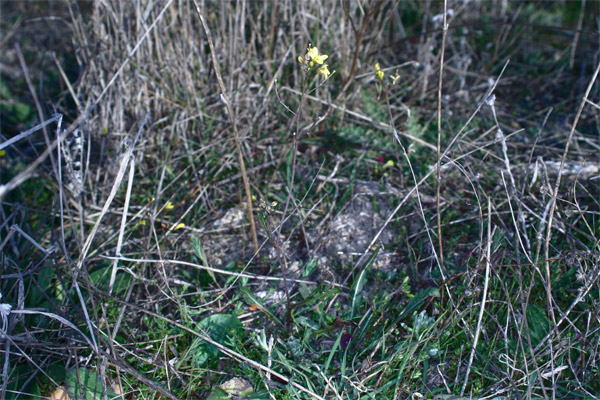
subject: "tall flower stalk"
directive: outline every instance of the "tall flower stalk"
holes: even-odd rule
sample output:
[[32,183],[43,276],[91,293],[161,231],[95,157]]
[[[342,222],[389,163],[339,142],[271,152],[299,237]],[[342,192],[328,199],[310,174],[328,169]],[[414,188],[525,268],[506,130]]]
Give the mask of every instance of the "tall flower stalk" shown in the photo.
[[[336,71],[331,72],[328,68],[328,64],[323,63],[328,59],[328,55],[320,53],[317,47],[309,45],[304,56],[299,56],[298,61],[303,72],[301,97],[297,108],[294,114],[295,122],[295,130],[292,134],[293,145],[291,165],[292,165],[287,197],[279,225],[275,234],[271,239],[274,247],[275,247],[282,271],[287,303],[286,320],[286,327],[291,320],[292,306],[286,274],[287,274],[287,261],[282,249],[281,232],[286,219],[289,207],[293,197],[293,192],[296,170],[297,153],[300,136],[309,132],[315,126],[318,121],[314,123],[304,132],[300,132],[300,121],[305,98],[307,92],[306,88],[310,77],[315,76],[322,76],[324,79],[317,85],[319,86],[329,79]],[[279,102],[282,102],[278,95],[277,93]]]

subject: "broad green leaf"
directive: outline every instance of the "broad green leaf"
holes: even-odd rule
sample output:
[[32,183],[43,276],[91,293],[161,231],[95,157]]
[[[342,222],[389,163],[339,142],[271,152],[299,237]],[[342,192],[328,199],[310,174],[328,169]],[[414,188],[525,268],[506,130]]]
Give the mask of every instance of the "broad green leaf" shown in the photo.
[[[107,289],[110,282],[110,278],[112,270],[112,266],[106,266],[98,269],[94,271],[89,274],[90,281],[99,288],[103,289]],[[132,278],[130,274],[122,272],[117,272],[113,289],[113,291],[116,295],[122,293],[129,288]],[[64,291],[64,288],[61,287],[56,289]]]
[[[83,368],[69,370],[67,374],[65,383],[69,396],[74,400],[100,400],[104,398],[101,377],[93,371]],[[107,386],[106,393],[108,399],[115,399],[120,397],[109,388]]]
[[[27,365],[20,365],[9,369],[6,384],[7,393],[7,399],[16,398],[15,393],[22,393],[30,395],[34,398],[39,398],[40,394],[40,390],[36,380],[31,380],[32,372],[33,372],[31,367]],[[27,396],[22,395],[18,398],[26,398]],[[2,385],[6,382],[2,381]]]
[[253,388],[247,380],[241,378],[235,377],[225,382],[219,386],[220,389],[233,396],[246,397],[252,393],[253,393]]
[[32,110],[30,106],[24,103],[18,102],[17,102],[13,105],[13,109],[15,116],[15,118],[20,122],[24,122],[28,121],[32,114]]
[[205,399],[208,400],[229,400],[230,398],[228,394],[223,390],[219,388],[216,388],[211,391],[210,395]]
[[[211,339],[220,344],[227,346],[231,343],[229,339],[241,333],[242,325],[238,318],[234,315],[228,314],[214,314],[205,318],[198,323],[199,330],[204,333],[210,336]],[[185,358],[187,358],[191,351],[192,363],[197,367],[201,367],[205,365],[211,357],[216,357],[220,354],[218,348],[212,344],[200,338],[195,338]]]

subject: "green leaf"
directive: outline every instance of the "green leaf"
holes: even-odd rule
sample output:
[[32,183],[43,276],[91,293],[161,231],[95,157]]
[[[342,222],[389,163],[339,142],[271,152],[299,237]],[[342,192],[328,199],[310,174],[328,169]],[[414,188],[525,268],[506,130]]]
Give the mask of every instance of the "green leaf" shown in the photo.
[[263,304],[262,300],[255,296],[249,289],[245,287],[240,287],[240,291],[243,297],[249,305],[257,304],[263,312],[283,328],[285,328],[284,324]]
[[271,398],[266,390],[262,390],[262,391],[252,393],[252,394],[248,396],[248,399],[251,400],[271,400]]
[[[103,393],[103,386],[100,376],[93,371],[83,368],[73,369],[68,372],[65,380],[66,388],[70,397],[75,400],[100,400],[104,398]],[[106,390],[107,399],[115,399],[120,397],[107,387]]]
[[[250,400],[269,400],[271,399],[268,392],[265,390],[257,392],[243,393],[237,395],[233,398],[246,398]],[[231,398],[227,392],[220,388],[216,388],[211,391],[210,395],[205,400],[230,400]]]
[[[102,289],[108,289],[111,274],[112,270],[112,265],[102,267],[94,271],[89,274],[90,281],[96,286]],[[128,289],[131,284],[132,278],[130,274],[121,272],[117,272],[113,289],[113,291],[116,295],[122,293]]]
[[253,393],[253,388],[249,382],[245,379],[235,377],[225,382],[219,386],[220,389],[231,395],[241,397],[246,397],[252,393]]
[[296,323],[302,326],[304,326],[310,329],[315,331],[319,329],[319,325],[314,321],[304,316],[300,316],[296,318],[295,319]]
[[0,99],[7,100],[9,100],[12,96],[10,90],[4,81],[5,80],[0,78]]
[[[198,323],[199,331],[208,335],[211,339],[220,344],[227,346],[231,344],[230,339],[241,333],[242,329],[242,325],[237,316],[229,314],[214,314],[207,317]],[[216,346],[198,337],[194,340],[185,358],[187,358],[191,351],[192,363],[197,367],[202,367],[207,363],[210,358],[218,357],[220,353]]]
[[316,269],[318,265],[317,260],[315,259],[310,259],[306,264],[302,273],[302,277],[305,278],[309,277]]
[[208,265],[208,260],[206,256],[199,238],[195,236],[194,235],[191,239],[191,244],[194,252],[196,256],[204,265]]
[[323,372],[326,374],[328,371],[329,367],[338,348],[339,348],[342,336],[343,336],[344,330],[340,330],[337,337],[336,341],[331,349],[330,353],[323,367]]
[[32,110],[30,106],[26,104],[20,102],[16,102],[13,106],[13,110],[15,114],[15,117],[18,122],[24,122],[28,121],[32,114]]
[[210,395],[205,399],[207,400],[229,400],[229,395],[223,390],[219,388],[216,388],[211,391]]
[[[30,307],[39,307],[41,303],[45,300],[44,294],[42,290],[51,287],[52,281],[56,274],[56,268],[43,268],[36,277],[38,285],[30,285],[31,288],[29,294],[25,300]],[[43,288],[41,291],[40,288]]]
[[359,305],[362,301],[362,291],[367,279],[368,272],[379,251],[379,247],[370,257],[365,264],[357,278],[354,281],[351,290],[351,320],[355,316]]
[[40,390],[36,380],[31,378],[33,371],[31,367],[27,365],[20,365],[10,369],[8,373],[6,385],[8,399],[16,398],[15,393],[24,393],[17,398],[26,398],[25,394],[30,395],[34,398],[39,398],[40,394]]
[[369,328],[371,328],[373,321],[373,310],[371,309],[372,310],[368,310],[362,318],[361,321],[360,329],[353,340],[357,343],[358,343],[362,340],[366,333]]
[[537,346],[539,343],[546,335],[549,332],[550,322],[545,313],[541,308],[535,305],[529,305],[526,312],[527,322],[529,329],[533,347]]
[[316,285],[310,285],[303,283],[302,282],[299,286],[299,293],[301,294],[302,298],[306,300],[316,289]]
[[433,287],[429,287],[417,293],[408,303],[394,322],[393,325],[397,324],[397,323],[408,315],[420,308],[428,296],[429,297],[439,297],[440,295],[438,288]]
[[[194,252],[196,256],[204,266],[210,266],[206,255],[203,249],[203,247],[199,238],[194,235],[191,239],[191,244]],[[206,270],[214,282],[217,282],[214,272],[210,270]]]

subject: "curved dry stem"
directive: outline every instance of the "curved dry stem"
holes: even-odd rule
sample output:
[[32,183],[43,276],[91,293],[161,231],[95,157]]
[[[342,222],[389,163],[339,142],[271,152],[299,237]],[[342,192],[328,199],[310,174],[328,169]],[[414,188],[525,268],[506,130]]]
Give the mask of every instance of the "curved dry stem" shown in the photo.
[[246,170],[238,132],[232,107],[231,108],[230,100],[226,92],[226,89],[219,71],[219,65],[216,58],[216,54],[210,31],[202,14],[196,0],[193,0],[197,12],[204,30],[207,36],[207,40],[211,51],[211,58],[218,82],[227,110],[234,134],[236,147],[245,193],[252,238],[255,252],[257,252],[259,248],[253,212],[252,199],[249,182]]

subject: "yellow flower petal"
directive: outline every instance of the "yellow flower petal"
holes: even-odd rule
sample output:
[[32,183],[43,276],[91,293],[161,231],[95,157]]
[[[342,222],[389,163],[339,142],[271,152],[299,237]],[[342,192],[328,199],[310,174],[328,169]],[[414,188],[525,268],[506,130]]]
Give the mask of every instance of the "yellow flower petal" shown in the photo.
[[166,211],[167,210],[170,210],[174,208],[175,208],[175,207],[171,201],[168,201],[165,206]]
[[318,64],[323,64],[323,63],[328,57],[328,55],[319,55],[313,58],[313,60]]
[[317,73],[320,74],[326,79],[331,75],[331,73],[328,69],[328,65],[326,64],[323,65],[323,66],[318,69]]
[[328,55],[323,54],[319,54],[318,48],[316,47],[309,47],[307,53],[308,57],[313,64],[317,64],[321,65],[328,57]]
[[375,66],[375,75],[376,79],[383,83],[384,78],[385,74],[384,71],[381,70],[379,63],[376,63]]
[[173,230],[177,230],[181,229],[185,227],[185,224],[184,223],[180,223],[176,225],[173,229]]

